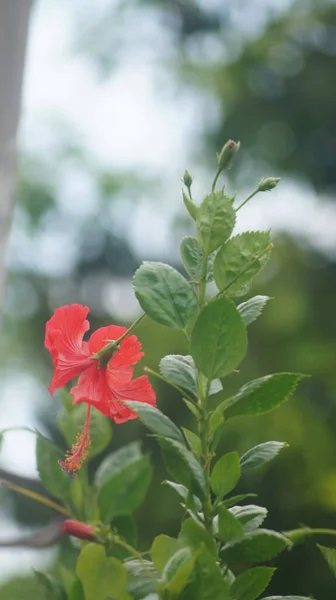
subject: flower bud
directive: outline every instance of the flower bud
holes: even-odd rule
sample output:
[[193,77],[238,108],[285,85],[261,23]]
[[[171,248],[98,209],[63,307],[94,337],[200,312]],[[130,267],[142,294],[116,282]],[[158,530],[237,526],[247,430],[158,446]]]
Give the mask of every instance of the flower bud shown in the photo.
[[270,191],[275,188],[280,180],[280,178],[272,177],[268,178],[262,178],[258,186],[258,191],[262,192],[269,191]]
[[217,164],[221,169],[225,169],[229,167],[233,158],[238,151],[240,147],[240,142],[235,142],[232,140],[228,140],[223,147],[221,151],[217,156]]
[[70,519],[66,519],[62,525],[62,531],[67,534],[84,540],[95,541],[95,529],[91,526],[79,521]]
[[183,181],[186,187],[189,188],[192,184],[193,179],[190,173],[186,170],[183,177]]

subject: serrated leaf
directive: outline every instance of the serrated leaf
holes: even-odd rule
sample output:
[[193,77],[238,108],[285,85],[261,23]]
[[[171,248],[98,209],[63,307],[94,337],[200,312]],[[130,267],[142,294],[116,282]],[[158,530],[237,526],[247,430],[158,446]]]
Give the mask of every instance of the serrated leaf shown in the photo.
[[288,546],[288,541],[284,536],[277,532],[264,529],[257,529],[247,534],[241,538],[230,542],[223,547],[220,552],[221,560],[226,563],[247,562],[262,562],[272,559]]
[[246,326],[247,326],[256,320],[261,314],[263,309],[270,298],[267,296],[258,295],[252,298],[247,301],[238,305],[237,308],[241,315]]
[[329,566],[333,574],[336,576],[336,549],[328,547],[322,546],[324,545],[317,544],[318,547],[323,555]]
[[152,469],[147,456],[142,454],[138,444],[134,443],[120,449],[106,457],[100,466],[96,474],[95,482],[98,490],[98,503],[101,519],[104,521],[110,521],[117,516],[129,515],[141,504],[147,492],[151,479],[152,473]]
[[243,506],[234,506],[229,509],[232,514],[238,519],[243,526],[245,532],[253,531],[253,530],[258,528],[262,524],[266,517],[268,512],[266,508],[255,505],[245,505]]
[[178,540],[163,534],[161,534],[155,538],[152,544],[150,551],[150,555],[154,565],[158,572],[161,574],[169,560],[175,553],[178,549]]
[[151,431],[156,435],[158,435],[169,438],[174,439],[182,444],[185,444],[184,438],[176,425],[163,413],[158,409],[148,404],[136,401],[127,401],[126,403],[138,416],[141,422]]
[[186,428],[182,427],[181,427],[186,439],[189,446],[194,455],[199,458],[200,457],[202,452],[201,445],[201,441],[199,437],[193,432]]
[[265,589],[269,583],[276,569],[268,567],[255,567],[244,572],[237,576],[232,586],[232,593],[235,600],[256,600]]
[[168,471],[176,481],[184,486],[198,497],[204,499],[208,493],[203,470],[200,464],[189,450],[183,445],[176,440],[157,436],[159,443],[161,447],[165,464]]
[[236,485],[240,477],[240,470],[239,455],[235,452],[231,452],[220,458],[215,464],[211,473],[210,480],[211,488],[218,498],[221,498],[228,494]]
[[230,541],[243,535],[243,526],[240,522],[232,513],[229,509],[223,505],[218,508],[218,532],[220,540],[225,543],[230,542]]
[[220,249],[217,254],[214,264],[214,278],[217,286],[221,291],[227,288],[229,296],[238,296],[246,294],[249,288],[250,280],[263,268],[270,256],[270,250],[257,260],[255,260],[260,254],[270,243],[270,232],[262,231],[245,232],[232,238],[224,245]]
[[64,456],[60,449],[53,444],[50,440],[38,434],[36,444],[36,454],[37,468],[42,484],[51,495],[66,502],[69,500],[70,494],[70,487],[71,481],[66,473],[62,469],[57,460],[63,460]]
[[203,308],[196,321],[191,338],[191,353],[197,367],[211,380],[219,377],[223,377],[235,369],[245,355],[247,346],[247,335],[245,325],[239,313],[233,303],[224,296],[217,299],[212,300]]
[[[162,375],[167,379],[173,383],[188,390],[190,392],[196,397],[198,396],[197,373],[196,367],[192,356],[186,355],[166,355],[160,362],[159,368]],[[215,394],[222,390],[222,385],[220,379],[214,379],[211,383],[209,391],[209,395]],[[207,381],[204,382],[204,387],[207,387]]]
[[192,579],[183,592],[183,600],[232,600],[230,589],[230,584],[223,576],[219,567],[216,563],[216,559],[207,552],[202,546],[199,550],[199,555],[196,560],[195,567],[192,573]]
[[214,539],[208,532],[202,524],[197,522],[193,519],[186,519],[183,523],[179,536],[179,540],[181,544],[185,546],[189,546],[198,551],[202,543],[212,555],[216,556],[216,543]]
[[161,324],[170,327],[178,329],[184,329],[195,312],[197,308],[197,296],[191,284],[177,271],[170,266],[159,262],[145,262],[135,273],[133,280],[135,294],[142,308],[152,319]]
[[181,484],[176,483],[172,481],[167,480],[162,483],[169,485],[184,501],[184,504],[189,507],[195,512],[201,511],[202,505],[199,499],[194,495],[190,494],[187,488]]
[[241,471],[243,472],[247,471],[251,469],[257,468],[267,463],[277,456],[281,449],[287,446],[286,442],[269,441],[269,442],[262,443],[250,449],[241,457],[240,461]]
[[242,387],[236,395],[230,398],[225,412],[225,417],[231,417],[240,415],[259,414],[265,413],[273,409],[283,402],[287,400],[289,396],[295,389],[298,383],[304,376],[300,374],[286,373],[279,373],[277,374],[269,375],[249,382]]
[[[110,420],[97,410],[91,410],[90,417],[90,435],[91,445],[88,459],[92,459],[104,450],[110,442],[112,437],[112,429]],[[73,407],[73,410],[62,410],[57,416],[57,423],[65,438],[70,446],[75,442],[78,432],[82,431],[86,418],[87,406],[83,403]]]
[[196,238],[192,237],[186,237],[182,239],[180,247],[180,251],[184,267],[193,282],[200,282],[202,276],[204,256],[204,252],[202,247]]
[[105,556],[105,548],[101,545],[90,543],[81,549],[76,568],[76,572],[84,587],[85,595],[85,600],[105,600],[109,596],[117,599],[122,597],[122,595],[125,591],[127,579],[127,572],[121,561],[115,558]]
[[198,212],[196,224],[198,236],[207,256],[225,243],[232,233],[235,224],[236,214],[232,204],[232,198],[227,197],[223,191],[218,191],[206,196],[200,206]]

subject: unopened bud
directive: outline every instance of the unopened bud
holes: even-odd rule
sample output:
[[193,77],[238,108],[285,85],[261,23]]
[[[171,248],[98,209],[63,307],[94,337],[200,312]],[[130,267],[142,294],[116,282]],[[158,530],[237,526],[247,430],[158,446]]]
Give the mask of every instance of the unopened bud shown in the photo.
[[66,519],[62,525],[62,531],[67,534],[84,540],[95,541],[95,529],[91,526],[79,521],[70,519]]
[[280,178],[272,177],[268,178],[262,178],[258,186],[258,191],[262,192],[269,191],[270,191],[275,188],[280,180]]
[[182,191],[184,204],[190,215],[195,221],[197,217],[198,208],[194,202],[189,198],[187,194],[184,193],[184,191]]
[[229,167],[235,155],[238,151],[240,147],[240,142],[235,142],[232,140],[228,140],[223,147],[221,151],[217,156],[217,164],[221,169],[225,169]]
[[192,184],[193,179],[190,173],[186,170],[183,177],[183,181],[186,187],[189,188]]

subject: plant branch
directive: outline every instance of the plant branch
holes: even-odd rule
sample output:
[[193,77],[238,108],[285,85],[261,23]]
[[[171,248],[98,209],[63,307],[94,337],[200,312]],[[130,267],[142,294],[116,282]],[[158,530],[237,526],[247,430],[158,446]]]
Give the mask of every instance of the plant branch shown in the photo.
[[54,510],[66,516],[70,516],[69,512],[66,508],[51,500],[46,497],[39,494],[30,490],[28,490],[3,479],[0,483],[2,486],[6,488],[26,496],[48,506]]

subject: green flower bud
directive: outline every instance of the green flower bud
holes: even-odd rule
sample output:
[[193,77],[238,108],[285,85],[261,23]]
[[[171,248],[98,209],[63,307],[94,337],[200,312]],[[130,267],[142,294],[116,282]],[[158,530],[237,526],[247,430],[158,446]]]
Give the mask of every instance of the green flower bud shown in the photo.
[[183,199],[185,206],[191,216],[195,221],[197,217],[198,208],[194,202],[189,198],[187,194],[184,193],[184,191],[182,191]]
[[221,154],[217,154],[217,164],[221,169],[225,169],[229,167],[233,158],[238,151],[240,147],[240,142],[235,142],[232,140],[228,140],[223,147],[220,153]]
[[186,170],[183,177],[183,181],[186,187],[189,188],[192,184],[193,179],[190,173]]
[[258,191],[262,192],[269,191],[270,191],[275,188],[280,180],[280,178],[272,177],[268,178],[262,178],[258,186]]

